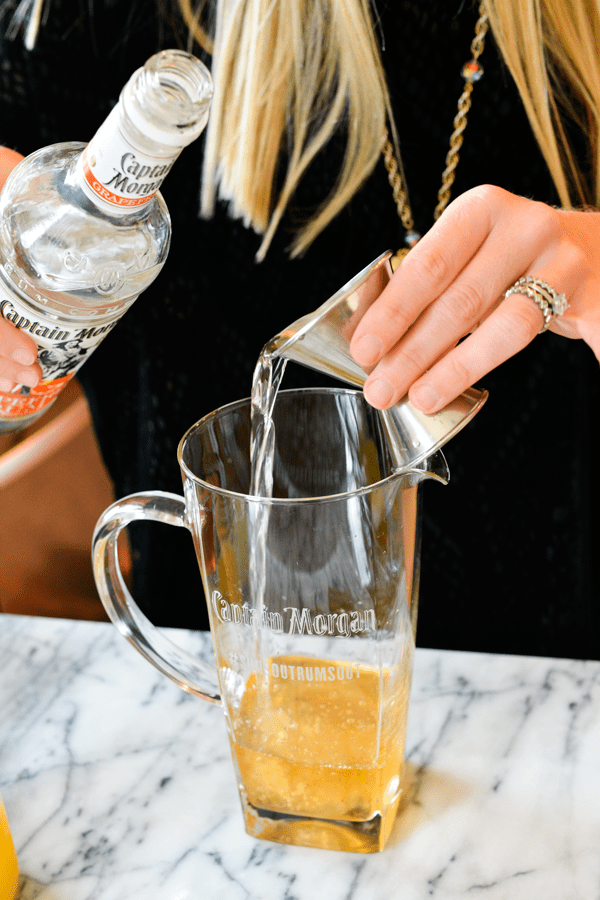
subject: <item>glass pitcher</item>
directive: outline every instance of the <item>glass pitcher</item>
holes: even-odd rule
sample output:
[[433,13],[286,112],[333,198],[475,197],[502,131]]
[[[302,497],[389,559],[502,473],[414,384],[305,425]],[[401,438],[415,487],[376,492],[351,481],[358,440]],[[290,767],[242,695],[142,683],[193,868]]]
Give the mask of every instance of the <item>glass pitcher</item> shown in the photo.
[[[241,400],[213,412],[190,429],[179,444],[178,455],[185,497],[153,491],[130,496],[112,505],[98,521],[93,548],[95,579],[103,602],[112,620],[139,652],[184,689],[223,704],[247,831],[255,837],[316,847],[363,852],[381,851],[389,835],[400,800],[404,742],[412,668],[419,576],[419,483],[428,477],[446,483],[449,475],[441,451],[402,473],[395,468],[381,415],[364,400],[361,392],[342,388],[281,391],[274,409],[275,438],[272,498],[250,496],[250,402]],[[117,537],[122,528],[135,519],[152,519],[188,528],[194,540],[208,607],[216,664],[214,671],[175,646],[149,622],[129,595],[119,571]],[[174,572],[173,596],[179,588]]]

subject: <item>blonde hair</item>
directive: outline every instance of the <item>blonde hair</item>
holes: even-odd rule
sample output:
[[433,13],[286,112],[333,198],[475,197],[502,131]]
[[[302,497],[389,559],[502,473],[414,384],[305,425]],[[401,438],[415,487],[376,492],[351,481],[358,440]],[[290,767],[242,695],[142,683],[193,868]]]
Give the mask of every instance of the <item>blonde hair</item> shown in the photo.
[[[345,154],[338,180],[326,200],[299,229],[290,249],[292,256],[301,254],[353,196],[375,167],[381,151],[382,137],[387,121],[397,146],[392,113],[369,0],[218,0],[213,23],[200,21],[211,8],[201,0],[194,10],[190,0],[178,0],[181,11],[196,39],[213,54],[214,102],[207,133],[201,211],[210,217],[219,198],[228,202],[231,213],[264,236],[257,258],[262,258],[300,181],[313,159],[337,131],[343,131],[346,141]],[[532,128],[564,206],[600,203],[600,56],[596,39],[600,32],[600,0],[487,0],[487,9],[495,39],[519,91]],[[576,159],[567,134],[567,120],[573,119],[589,140],[589,160]],[[207,28],[214,32],[214,41],[207,36]]]
[[[600,203],[600,47],[597,39],[600,34],[600,0],[501,0],[487,0],[490,23],[500,50],[517,86],[534,134],[542,152],[564,207]],[[567,134],[570,121],[587,137],[588,158],[576,159]]]

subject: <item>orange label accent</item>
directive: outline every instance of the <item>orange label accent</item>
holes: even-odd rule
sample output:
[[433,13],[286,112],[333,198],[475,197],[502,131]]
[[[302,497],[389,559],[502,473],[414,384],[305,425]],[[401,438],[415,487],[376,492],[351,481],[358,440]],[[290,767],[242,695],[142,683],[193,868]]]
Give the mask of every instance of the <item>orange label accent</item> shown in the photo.
[[28,388],[20,385],[15,388],[15,393],[0,393],[0,416],[7,418],[25,416],[38,412],[51,403],[62,390],[75,373],[73,372],[60,378],[40,382],[36,387]]
[[109,190],[97,180],[92,171],[86,158],[84,156],[83,165],[83,170],[86,181],[93,192],[102,199],[111,204],[120,207],[136,207],[147,203],[154,195],[154,193],[140,198],[127,198],[120,196]]

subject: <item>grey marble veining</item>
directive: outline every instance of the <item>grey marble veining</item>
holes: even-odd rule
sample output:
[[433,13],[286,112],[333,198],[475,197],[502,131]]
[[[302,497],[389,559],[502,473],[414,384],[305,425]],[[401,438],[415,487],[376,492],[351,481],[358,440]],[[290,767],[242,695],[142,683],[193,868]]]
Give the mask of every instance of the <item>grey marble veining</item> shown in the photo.
[[[0,789],[8,811],[22,872],[21,900],[317,900],[425,900],[429,898],[493,900],[600,900],[600,663],[419,650],[416,659],[409,726],[404,807],[385,852],[366,856],[285,846],[251,839],[244,830],[222,711],[178,689],[140,657],[110,625],[0,615]],[[210,654],[208,636],[180,633],[188,648]]]

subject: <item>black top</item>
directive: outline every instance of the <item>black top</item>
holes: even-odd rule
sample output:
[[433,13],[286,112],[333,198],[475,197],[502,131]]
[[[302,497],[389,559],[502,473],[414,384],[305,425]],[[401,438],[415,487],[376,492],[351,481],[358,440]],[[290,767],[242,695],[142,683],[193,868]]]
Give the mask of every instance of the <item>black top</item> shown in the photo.
[[[597,362],[588,346],[547,333],[483,380],[491,398],[476,419],[445,448],[451,472],[450,486],[425,485],[419,644],[432,647],[600,659],[598,631],[597,484],[593,475],[593,450],[600,381]],[[290,261],[284,253],[295,220],[330,192],[341,148],[334,141],[309,172],[265,262],[253,262],[260,239],[220,210],[211,222],[197,217],[202,145],[202,140],[185,150],[162,188],[173,219],[173,247],[164,270],[79,373],[90,401],[99,443],[119,496],[141,489],[182,490],[175,449],[187,426],[216,407],[249,394],[253,367],[264,343],[288,323],[319,305],[361,268],[401,240],[397,217],[383,165],[301,260]],[[54,0],[34,52],[25,52],[20,39],[1,43],[0,140],[26,154],[43,145],[68,140],[88,140],[111,108],[130,73],[158,49],[185,43],[177,25],[162,24],[144,0]],[[417,228],[423,233],[430,226],[462,81],[459,70],[468,57],[478,10],[462,0],[423,0],[419,3],[378,3],[389,80]],[[532,137],[515,88],[489,36],[482,60],[486,75],[476,86],[453,196],[478,183],[494,183],[521,195],[557,203],[551,180]],[[183,530],[145,523],[133,528],[137,600],[156,623],[205,628],[208,622],[191,540]],[[322,377],[290,363],[282,386],[325,383]]]

